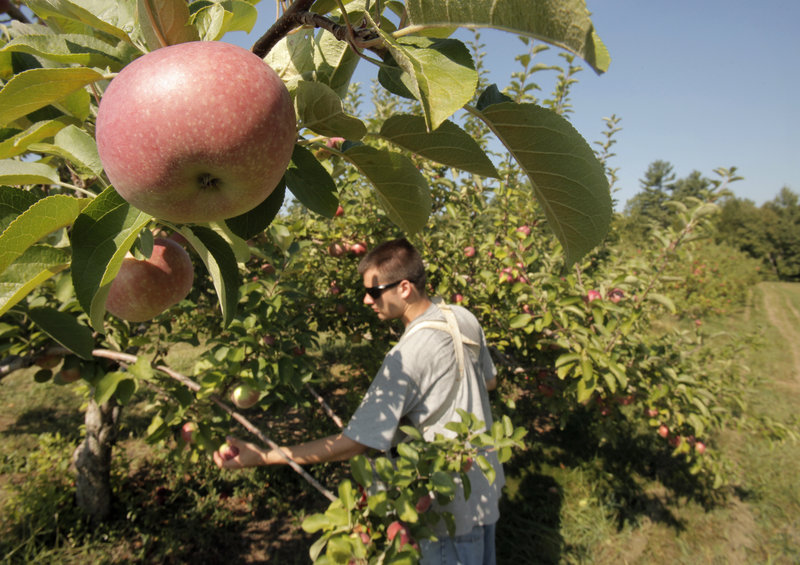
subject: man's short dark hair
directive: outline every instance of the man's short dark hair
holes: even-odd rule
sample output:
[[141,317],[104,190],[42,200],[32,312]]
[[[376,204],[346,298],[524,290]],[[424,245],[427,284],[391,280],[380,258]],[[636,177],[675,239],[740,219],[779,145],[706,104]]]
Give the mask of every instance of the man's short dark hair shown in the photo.
[[420,254],[414,246],[405,238],[401,238],[382,243],[370,251],[360,262],[358,266],[359,275],[363,276],[368,269],[376,268],[382,279],[382,284],[403,280],[407,280],[413,283],[419,292],[424,294],[427,279],[423,262]]

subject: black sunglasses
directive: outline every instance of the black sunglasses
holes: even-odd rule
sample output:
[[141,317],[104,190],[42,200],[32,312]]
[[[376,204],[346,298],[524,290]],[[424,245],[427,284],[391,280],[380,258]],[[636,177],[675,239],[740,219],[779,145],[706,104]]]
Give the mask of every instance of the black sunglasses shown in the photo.
[[398,285],[406,279],[402,279],[391,283],[371,287],[366,287],[365,291],[372,299],[376,300],[380,298],[383,292],[394,287]]

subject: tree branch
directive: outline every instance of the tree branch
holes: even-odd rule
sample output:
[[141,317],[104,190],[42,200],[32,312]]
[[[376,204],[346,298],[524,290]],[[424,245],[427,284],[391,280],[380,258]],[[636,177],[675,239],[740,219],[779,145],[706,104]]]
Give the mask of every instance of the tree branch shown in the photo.
[[[289,466],[299,474],[320,493],[331,501],[336,499],[335,495],[327,489],[293,460],[274,442],[246,418],[241,414],[233,409],[216,395],[212,394],[208,397],[218,406],[231,416],[248,431],[281,455]],[[72,354],[70,350],[61,346],[52,346],[43,351],[25,357],[11,356],[4,359],[0,362],[0,380],[12,372],[32,365],[36,358],[44,354],[63,355]],[[91,352],[94,357],[103,358],[129,364],[135,364],[139,357],[135,355],[116,351],[101,349],[95,349]],[[191,379],[164,365],[158,365],[154,368],[182,384],[194,392],[198,392],[203,388]],[[323,406],[341,429],[341,422],[323,400]],[[320,397],[314,393],[319,401]]]
[[[335,500],[336,496],[326,488],[294,461],[274,442],[244,416],[230,407],[216,395],[211,394],[208,398],[232,417],[248,431],[269,447],[279,453],[289,466],[299,474],[320,493],[331,501]],[[191,379],[164,365],[158,365],[154,368],[182,384],[194,392],[198,392],[203,388]],[[109,350],[96,349],[92,351],[93,356],[131,363],[136,363],[138,356]]]
[[305,26],[324,29],[330,32],[337,40],[350,42],[354,47],[362,49],[367,48],[379,52],[382,41],[379,34],[369,28],[350,29],[346,26],[338,24],[322,15],[308,11],[314,0],[296,0],[253,46],[251,51],[263,59],[279,41],[293,30],[299,27]]

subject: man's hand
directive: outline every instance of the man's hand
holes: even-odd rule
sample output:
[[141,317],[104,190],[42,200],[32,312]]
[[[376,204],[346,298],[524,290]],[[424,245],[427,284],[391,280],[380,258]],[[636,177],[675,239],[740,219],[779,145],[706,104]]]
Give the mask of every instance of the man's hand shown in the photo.
[[234,437],[229,436],[226,443],[219,449],[213,453],[213,458],[216,465],[222,469],[238,469],[265,465],[265,452],[255,444],[245,442]]

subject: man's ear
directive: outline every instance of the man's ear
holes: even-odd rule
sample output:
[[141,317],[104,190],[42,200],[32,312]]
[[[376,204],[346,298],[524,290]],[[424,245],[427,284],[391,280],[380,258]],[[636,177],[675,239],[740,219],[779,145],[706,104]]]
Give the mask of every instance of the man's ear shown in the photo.
[[400,290],[401,296],[404,300],[408,300],[416,292],[416,288],[413,283],[407,280],[403,280],[400,284]]

